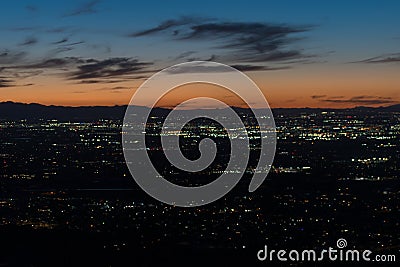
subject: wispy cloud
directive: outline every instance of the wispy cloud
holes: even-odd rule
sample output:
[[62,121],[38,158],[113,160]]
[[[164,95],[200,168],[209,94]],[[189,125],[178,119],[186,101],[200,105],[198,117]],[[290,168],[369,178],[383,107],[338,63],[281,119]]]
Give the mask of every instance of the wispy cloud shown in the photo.
[[84,3],[76,8],[70,12],[65,14],[65,16],[74,16],[88,14],[96,13],[97,12],[96,7],[100,2],[100,0],[93,0]]
[[77,46],[85,43],[84,41],[80,41],[71,43],[65,43],[69,40],[65,38],[51,44],[57,44],[57,47],[49,49],[46,54],[46,58],[53,58],[57,56],[59,54],[73,50]]
[[17,84],[15,80],[13,80],[6,78],[0,77],[0,88],[17,87],[22,87],[34,85],[31,83],[21,84]]
[[8,79],[0,78],[0,88],[2,88],[14,86],[13,83],[14,81]]
[[232,69],[228,69],[223,66],[217,65],[197,64],[199,65],[187,66],[183,66],[179,65],[171,67],[165,70],[167,73],[172,74],[197,73],[212,73],[225,72],[229,72],[233,71]]
[[24,79],[35,76],[42,74],[45,71],[41,70],[21,70],[23,71],[19,71],[12,74],[12,77],[16,79]]
[[18,45],[23,46],[28,46],[36,44],[38,42],[37,38],[36,38],[32,36],[31,37],[27,37],[23,42]]
[[11,66],[7,67],[10,69],[54,69],[63,68],[67,66],[74,66],[77,64],[81,64],[89,61],[87,61],[87,60],[75,57],[66,57],[62,58],[58,58],[44,59],[38,62],[34,63],[27,64],[23,64]]
[[0,51],[0,64],[6,65],[9,64],[13,64],[17,63],[21,61],[26,57],[27,53],[23,51],[16,52],[8,50],[2,50],[4,51]]
[[282,70],[291,68],[289,66],[275,67],[270,67],[262,65],[232,65],[232,67],[240,71],[263,71],[270,70],[268,71],[277,70]]
[[66,36],[65,38],[62,38],[62,39],[58,41],[52,42],[52,44],[57,44],[55,45],[60,44],[61,44],[65,43],[69,40]]
[[327,97],[327,95],[312,95],[311,98],[314,99],[318,99]]
[[214,55],[211,55],[207,57],[194,57],[196,56],[186,58],[186,61],[190,62],[193,61],[213,61],[218,60],[218,56]]
[[172,32],[174,36],[178,35],[179,33],[179,27],[195,24],[199,22],[200,21],[206,21],[210,19],[202,18],[187,17],[185,16],[178,19],[175,19],[167,20],[159,24],[158,26],[144,30],[130,34],[129,36],[134,37],[138,37],[147,35],[156,34],[170,29],[174,30]]
[[133,87],[123,86],[116,86],[114,87],[107,87],[96,89],[99,91],[106,91],[116,93],[120,93],[120,92],[125,90],[129,90],[133,89]]
[[195,51],[187,51],[185,52],[184,52],[174,58],[174,60],[179,60],[187,58],[192,55],[196,53]]
[[86,42],[82,41],[77,41],[79,42],[76,42],[64,44],[64,46],[75,46],[80,44],[84,44]]
[[359,95],[361,96],[356,96],[349,98],[345,99],[331,98],[326,98],[319,100],[323,102],[324,102],[340,104],[346,104],[367,105],[373,105],[390,104],[398,102],[396,101],[390,97],[371,96],[365,95]]
[[[26,58],[23,58],[25,54],[11,52],[7,50],[0,53],[0,71],[1,87],[9,87],[16,86],[15,79],[21,80],[30,77],[50,73],[53,75],[58,75],[63,81],[73,81],[84,84],[103,84],[121,83],[121,82],[147,78],[151,74],[159,70],[154,68],[153,62],[146,62],[131,58],[123,57],[119,57],[104,59],[73,57],[64,57],[46,58],[36,61],[30,61]],[[123,90],[121,86],[115,86],[113,90]]]
[[[180,65],[175,66],[165,70],[169,73],[172,74],[195,73],[211,73],[226,72],[235,71],[232,69],[227,69],[226,67],[222,66],[212,66],[205,64],[197,64],[199,65],[181,67]],[[231,67],[236,69],[240,71],[252,71],[279,70],[291,68],[288,66],[270,67],[262,65],[253,65],[237,64],[235,65],[231,65]]]
[[358,61],[350,62],[353,63],[366,63],[370,64],[387,63],[399,63],[400,61],[400,53],[395,53],[391,54],[388,54],[370,58]]
[[116,83],[120,83],[126,81],[125,79],[114,79],[100,80],[90,79],[86,79],[84,80],[80,80],[79,83],[84,84],[96,84],[111,83],[109,84]]
[[89,62],[77,66],[77,70],[71,73],[70,78],[74,80],[98,79],[121,78],[128,75],[132,77],[132,75],[137,74],[149,72],[150,70],[147,68],[154,64],[150,62],[142,62],[136,59],[128,58],[111,58],[104,60],[93,60]]
[[226,62],[244,62],[248,63],[261,62],[282,62],[308,58],[312,55],[305,55],[302,49],[294,48],[289,48],[303,39],[298,35],[310,31],[313,27],[309,26],[263,23],[218,21],[214,19],[194,18],[183,17],[178,19],[165,21],[155,27],[132,33],[128,36],[134,37],[138,37],[160,35],[164,35],[173,40],[180,41],[206,41],[212,44],[212,48],[217,49],[224,53],[219,58]]

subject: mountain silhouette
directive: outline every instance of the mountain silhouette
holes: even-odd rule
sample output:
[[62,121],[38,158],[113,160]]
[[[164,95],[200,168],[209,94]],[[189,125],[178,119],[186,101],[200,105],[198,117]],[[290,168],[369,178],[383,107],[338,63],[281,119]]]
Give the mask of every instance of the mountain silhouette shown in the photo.
[[[46,105],[38,104],[34,103],[30,104],[23,103],[9,102],[0,102],[0,120],[41,120],[39,119],[48,120],[55,119],[61,121],[91,121],[101,119],[112,119],[119,120],[123,118],[127,107],[126,105],[116,106],[83,106],[77,107]],[[400,103],[392,106],[372,108],[374,107],[358,107],[350,109],[343,109],[346,110],[356,112],[400,112]],[[323,110],[334,110],[336,109],[312,108],[277,108],[272,110],[274,114],[286,114],[308,112],[317,112]],[[167,114],[169,109],[158,108],[154,110],[159,114]],[[234,108],[239,111],[246,113],[246,109],[240,108]],[[145,109],[147,107],[141,107]]]

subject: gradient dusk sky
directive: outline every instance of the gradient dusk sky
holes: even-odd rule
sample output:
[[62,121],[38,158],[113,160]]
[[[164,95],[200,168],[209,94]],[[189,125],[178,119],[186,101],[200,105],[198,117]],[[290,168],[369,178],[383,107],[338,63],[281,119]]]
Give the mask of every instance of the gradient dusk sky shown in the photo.
[[243,71],[253,79],[262,90],[272,107],[327,107],[384,106],[400,103],[400,1],[139,1],[3,1],[0,22],[1,41],[0,48],[0,101],[8,101],[76,106],[83,105],[116,105],[127,104],[135,90],[144,80],[162,68],[179,63],[194,60],[210,60],[227,64]]

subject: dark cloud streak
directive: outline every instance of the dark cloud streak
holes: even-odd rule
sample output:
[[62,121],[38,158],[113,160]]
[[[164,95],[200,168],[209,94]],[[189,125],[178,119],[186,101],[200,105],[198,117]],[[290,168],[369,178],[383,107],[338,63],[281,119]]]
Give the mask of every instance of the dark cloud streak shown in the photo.
[[116,77],[122,77],[127,75],[131,76],[136,74],[150,72],[147,68],[154,64],[153,63],[147,62],[142,62],[136,59],[128,58],[110,58],[105,60],[93,60],[90,62],[77,66],[77,70],[71,73],[70,79],[74,80],[97,79],[106,79]]
[[213,44],[213,48],[221,50],[225,53],[218,57],[223,61],[228,63],[233,62],[243,62],[247,63],[262,62],[284,62],[290,60],[305,59],[316,56],[305,55],[301,49],[290,47],[303,39],[297,35],[310,31],[313,27],[309,26],[305,26],[265,23],[235,22],[212,21],[201,19],[183,17],[175,20],[168,20],[155,27],[130,34],[129,37],[136,37],[162,35],[167,35],[170,39],[178,41],[206,41]]
[[33,37],[29,37],[25,39],[26,40],[18,45],[22,46],[30,46],[36,44],[38,42],[37,38]]
[[71,12],[64,15],[64,16],[68,17],[69,16],[75,16],[87,14],[92,14],[97,12],[96,7],[99,4],[100,0],[93,0],[85,3],[75,9]]
[[188,57],[196,53],[195,51],[186,51],[188,52],[184,52],[179,55],[178,56],[173,59],[175,60],[180,60]]
[[383,55],[366,59],[358,61],[350,62],[353,63],[363,63],[372,64],[391,63],[399,63],[400,61],[400,53],[395,53],[391,54]]
[[291,68],[289,66],[277,67],[271,67],[260,65],[233,65],[230,67],[232,67],[240,71],[264,71],[281,70],[287,69]]
[[64,38],[60,40],[52,43],[53,44],[57,44],[55,45],[59,44],[62,44],[67,42],[68,40],[68,38]]
[[127,36],[134,37],[138,37],[147,35],[156,34],[161,32],[172,28],[174,29],[173,34],[176,35],[179,33],[178,27],[179,27],[196,23],[199,21],[204,21],[208,19],[201,18],[197,18],[185,17],[185,16],[175,20],[168,20],[163,22],[156,27],[141,31],[133,33]]
[[10,87],[14,86],[14,81],[9,79],[5,79],[0,77],[0,88]]
[[324,102],[339,104],[347,104],[368,105],[388,104],[397,103],[392,98],[388,97],[371,96],[363,95],[359,95],[361,96],[356,96],[346,99],[330,98],[322,99],[319,101]]
[[[59,74],[67,78],[67,80],[76,80],[80,83],[92,84],[93,83],[116,83],[120,82],[146,78],[153,72],[159,71],[159,69],[154,69],[153,62],[143,62],[136,59],[124,57],[120,58],[110,58],[102,60],[91,58],[69,57],[60,57],[56,58],[46,58],[36,62],[8,65],[0,68],[0,72],[4,73],[5,68],[11,76],[20,78],[33,76],[41,74],[45,72],[57,70],[63,72]],[[0,63],[13,63],[12,59],[19,56],[6,51],[0,54]],[[1,82],[3,87],[9,84],[12,81],[4,80]]]
[[7,68],[14,69],[54,69],[61,68],[67,66],[74,66],[77,64],[81,64],[88,61],[75,57],[66,57],[64,58],[59,58],[45,59],[41,61],[36,63],[20,65],[10,66]]
[[312,95],[311,98],[314,99],[318,99],[327,97],[327,95]]

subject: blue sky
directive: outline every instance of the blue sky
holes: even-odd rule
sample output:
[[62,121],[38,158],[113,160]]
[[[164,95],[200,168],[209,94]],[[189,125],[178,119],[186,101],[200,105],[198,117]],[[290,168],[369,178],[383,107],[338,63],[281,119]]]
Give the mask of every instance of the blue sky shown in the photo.
[[[374,56],[378,53],[391,53],[398,48],[400,41],[400,35],[398,27],[400,20],[398,12],[400,8],[400,2],[394,1],[263,1],[143,1],[139,4],[135,1],[66,1],[61,4],[56,1],[11,1],[5,4],[0,21],[2,33],[2,47],[19,44],[28,34],[39,35],[41,42],[56,40],[57,34],[43,32],[52,28],[65,28],[70,27],[71,33],[75,28],[77,39],[84,39],[95,44],[100,43],[129,47],[137,42],[128,42],[122,37],[126,34],[159,24],[162,21],[183,16],[207,17],[236,22],[264,22],[312,25],[316,28],[308,34],[315,49],[319,45],[328,50],[340,51],[346,56],[350,54],[364,56]],[[88,10],[76,15],[71,14],[91,2],[97,3]],[[32,28],[32,31],[14,31],[19,28]],[[366,42],[364,47],[360,47],[360,41]]]
[[[62,2],[42,0],[38,1],[3,1],[3,11],[0,20],[2,41],[0,45],[0,85],[3,95],[2,100],[25,100],[17,96],[13,88],[22,86],[21,95],[37,85],[38,81],[59,79],[63,86],[75,78],[80,77],[74,69],[98,61],[116,58],[126,58],[153,65],[141,68],[135,74],[133,68],[128,74],[140,76],[147,76],[158,69],[172,64],[194,59],[206,60],[210,59],[249,70],[246,66],[257,66],[260,73],[250,74],[256,77],[270,77],[269,69],[285,69],[287,77],[294,77],[306,71],[314,71],[322,68],[327,72],[340,73],[340,69],[352,70],[360,80],[360,71],[373,72],[383,80],[382,73],[395,73],[399,68],[400,54],[400,30],[399,1],[140,1],[66,1]],[[261,30],[267,33],[271,27],[280,27],[282,36],[273,35],[274,51],[281,53],[291,52],[290,56],[276,58],[276,53],[272,61],[266,43],[269,39],[248,29],[254,25],[261,24]],[[393,96],[394,89],[399,85],[398,80],[393,80],[391,86],[385,84],[384,93],[378,96],[378,92],[362,92],[361,83],[353,96],[359,95],[393,98],[396,102],[398,96]],[[241,48],[237,46],[244,44],[242,38],[262,39],[261,52],[247,44]],[[48,60],[71,58],[75,58],[74,62],[62,62],[59,67],[40,64]],[[137,34],[157,27],[168,21],[174,21],[174,25],[162,30],[156,30],[148,34]],[[217,27],[232,24],[229,30],[204,29],[205,25]],[[104,64],[122,64],[112,60],[95,64],[99,68],[104,68]],[[326,87],[320,94],[333,95]],[[70,92],[77,92],[77,86],[71,85]],[[239,57],[234,54],[248,52],[245,56]],[[27,77],[25,81],[18,81],[19,77]],[[317,89],[313,89],[307,94],[315,94]],[[106,77],[121,78],[113,74]],[[95,61],[80,62],[78,59]],[[227,46],[233,42],[235,48]],[[89,87],[88,94],[95,88]],[[387,78],[394,79],[394,74]],[[201,30],[193,32],[196,27]],[[48,99],[41,102],[52,102]],[[70,74],[65,68],[70,68]],[[60,74],[61,67],[64,72]]]

